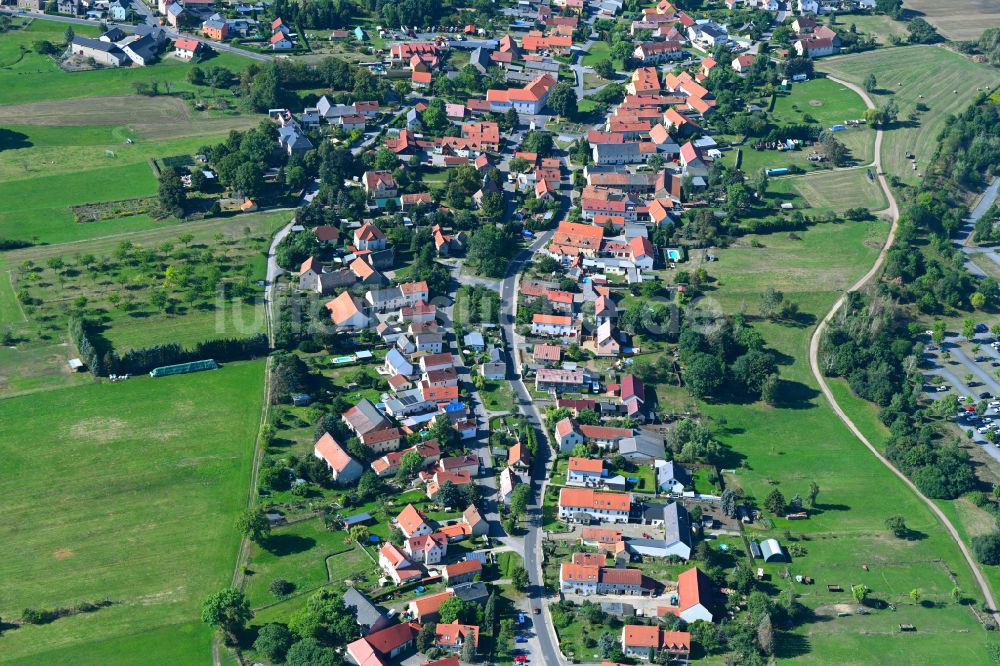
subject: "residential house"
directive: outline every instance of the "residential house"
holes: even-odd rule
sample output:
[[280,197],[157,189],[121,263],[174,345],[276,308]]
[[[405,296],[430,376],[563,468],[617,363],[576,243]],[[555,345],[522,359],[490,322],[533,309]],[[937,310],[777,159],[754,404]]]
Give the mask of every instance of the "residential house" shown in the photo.
[[595,350],[596,355],[600,357],[616,357],[620,354],[621,346],[617,339],[615,331],[610,320],[600,324],[594,338]]
[[368,635],[351,643],[347,646],[347,654],[354,663],[365,666],[387,666],[391,663],[397,663],[400,657],[414,648],[421,625],[411,622],[407,622],[390,626]]
[[[354,231],[353,236],[353,240],[354,246],[357,250],[374,252],[386,249],[387,245],[387,240],[385,235],[377,226],[370,222],[365,222],[361,227]],[[367,172],[370,173],[387,173],[385,172]],[[393,187],[396,185],[393,180]]]
[[[560,592],[588,596],[593,594],[642,595],[651,593],[655,586],[655,582],[643,576],[642,571],[638,569],[616,568],[570,563],[560,563]],[[599,559],[604,560],[603,553]]]
[[749,54],[745,54],[732,59],[731,68],[739,74],[744,74],[752,67],[755,61],[755,56]]
[[658,64],[669,61],[678,59],[683,57],[685,52],[678,42],[672,41],[665,41],[663,42],[647,42],[639,44],[633,51],[633,57],[644,65]]
[[688,475],[682,466],[678,463],[660,459],[655,461],[654,465],[657,479],[657,486],[662,491],[675,494],[679,494],[683,493],[684,489],[690,482]]
[[568,370],[556,368],[544,368],[537,371],[535,379],[535,391],[553,391],[557,393],[568,392],[579,392],[583,389],[586,379],[584,372],[580,370]]
[[561,452],[571,451],[576,445],[584,443],[584,437],[577,428],[575,423],[570,417],[566,417],[558,422],[555,427],[555,435]]
[[526,446],[522,442],[518,442],[509,448],[508,453],[508,466],[517,471],[521,471],[526,472],[530,470],[531,462],[529,453]]
[[547,74],[542,74],[534,79],[522,89],[497,90],[493,89],[488,90],[486,99],[490,106],[490,111],[502,113],[512,108],[519,113],[538,114],[544,107],[550,93],[556,82],[554,78]]
[[229,36],[229,23],[221,17],[217,18],[214,16],[202,24],[202,34],[208,38],[217,41],[225,41]]
[[454,596],[453,592],[446,591],[428,595],[411,600],[408,605],[408,613],[416,621],[420,623],[424,623],[433,621],[437,619],[440,606],[448,599]]
[[380,454],[397,450],[400,446],[405,435],[401,429],[395,427],[391,427],[373,431],[359,437],[360,441],[375,454]]
[[398,186],[391,172],[387,171],[366,171],[363,176],[363,182],[365,191],[369,197],[374,199],[378,202],[396,198],[398,195]]
[[560,492],[558,507],[558,518],[567,521],[588,523],[594,521],[605,523],[627,523],[631,507],[631,496],[625,493],[599,492],[591,489],[575,488],[563,488]]
[[506,377],[507,366],[503,350],[491,345],[487,351],[487,359],[480,367],[481,373],[486,380],[493,381],[503,381]]
[[463,513],[462,521],[467,524],[470,528],[473,536],[481,536],[489,533],[489,525],[482,517],[474,505],[470,505]]
[[456,563],[446,565],[443,569],[442,574],[444,581],[450,585],[474,581],[477,576],[481,576],[483,571],[483,563],[478,559],[472,558]]
[[407,539],[417,536],[422,536],[432,534],[434,530],[425,516],[411,504],[407,504],[407,506],[397,515],[393,521]]
[[362,465],[351,457],[346,451],[329,433],[325,433],[314,445],[314,454],[316,458],[324,461],[327,465],[335,482],[345,484],[357,481],[364,471]]
[[729,39],[728,32],[725,27],[713,22],[710,21],[702,23],[698,23],[687,28],[687,35],[690,40],[702,46],[713,47],[728,43]]
[[289,156],[298,155],[302,155],[314,148],[314,146],[298,124],[293,122],[286,125],[278,129],[278,143],[280,148],[286,152]]
[[[569,459],[566,480],[566,485],[573,486],[600,486],[605,474],[603,460],[577,457],[570,457]],[[569,421],[568,417],[562,421]]]
[[368,635],[390,626],[391,622],[386,613],[372,602],[364,595],[352,586],[348,586],[343,595],[343,599],[348,611],[354,616],[362,634]]
[[426,565],[434,565],[440,563],[447,554],[448,538],[441,534],[436,534],[413,536],[405,542],[404,547],[412,561]]
[[270,47],[274,50],[287,50],[292,49],[294,45],[290,38],[285,34],[279,31],[273,34],[270,39]]
[[478,648],[478,641],[479,627],[474,625],[465,625],[454,622],[449,624],[440,623],[436,625],[435,633],[434,646],[440,649],[453,652],[464,652],[465,644],[471,642],[475,647],[473,654]]
[[331,320],[337,328],[357,331],[367,328],[370,324],[370,318],[364,311],[362,303],[348,292],[344,291],[336,298],[328,302],[325,306],[330,312]]
[[391,542],[387,542],[379,549],[379,566],[397,585],[422,578],[424,574],[421,570],[408,560],[405,554]]
[[500,140],[499,128],[496,122],[479,122],[477,123],[463,123],[461,131],[461,136],[466,142],[469,148],[477,152],[491,151],[496,152],[499,150]]
[[563,337],[576,335],[577,331],[577,327],[572,317],[563,315],[551,315],[539,313],[534,313],[532,320],[532,324],[531,331],[533,335],[546,335]]
[[515,487],[520,483],[520,479],[514,470],[509,467],[505,467],[500,474],[500,484],[499,493],[501,501],[507,504]]
[[201,46],[201,42],[188,38],[178,38],[174,44],[174,55],[179,58],[187,60],[191,60],[199,53]]
[[480,462],[479,457],[474,454],[466,454],[468,455],[446,457],[439,460],[438,464],[438,468],[442,471],[453,473],[467,473],[470,475],[474,475],[478,473]]
[[652,654],[652,661],[659,660],[661,654],[666,652],[670,661],[687,663],[690,657],[691,636],[689,632],[668,631],[658,626],[634,625],[624,625],[622,633],[622,650],[627,657],[643,660],[649,660]]
[[122,22],[128,20],[131,9],[131,3],[124,0],[115,0],[108,5],[108,17],[111,21]]

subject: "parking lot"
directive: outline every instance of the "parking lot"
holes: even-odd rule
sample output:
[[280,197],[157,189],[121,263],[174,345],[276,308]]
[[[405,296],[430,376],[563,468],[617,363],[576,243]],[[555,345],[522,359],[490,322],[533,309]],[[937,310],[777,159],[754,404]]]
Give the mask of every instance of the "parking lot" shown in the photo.
[[[948,334],[940,346],[933,344],[927,337],[924,358],[925,368],[924,375],[925,381],[924,390],[935,401],[951,394],[958,398],[959,406],[951,419],[964,431],[972,430],[974,440],[979,444],[995,459],[1000,463],[1000,448],[986,438],[987,431],[991,430],[997,433],[1000,443],[1000,393],[1000,383],[995,372],[1000,368],[1000,343],[989,332],[981,331],[970,341],[954,334]],[[988,408],[977,415],[976,408],[985,399]],[[934,384],[934,377],[941,377],[942,383]],[[946,351],[950,358],[943,358]]]

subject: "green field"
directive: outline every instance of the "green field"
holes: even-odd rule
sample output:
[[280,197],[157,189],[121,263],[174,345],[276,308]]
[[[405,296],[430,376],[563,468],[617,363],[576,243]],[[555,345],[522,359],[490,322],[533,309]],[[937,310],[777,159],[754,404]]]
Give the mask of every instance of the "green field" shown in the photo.
[[840,212],[853,207],[864,207],[874,212],[884,210],[887,206],[886,198],[877,181],[868,179],[864,167],[846,170],[816,172],[799,176],[787,176],[771,179],[768,186],[768,194],[772,193],[799,195],[810,208],[820,212]]
[[[232,110],[195,111],[193,102],[180,96],[194,97],[213,106],[230,106],[229,90],[210,91],[187,83],[187,75],[193,65],[165,55],[160,62],[147,67],[108,69],[72,73],[62,70],[52,58],[40,56],[31,49],[36,40],[63,41],[64,24],[35,19],[28,26],[6,32],[0,43],[0,123],[6,131],[0,141],[0,237],[42,243],[59,243],[152,228],[178,220],[155,220],[147,214],[75,225],[70,206],[148,196],[156,193],[156,179],[150,164],[151,159],[193,153],[203,146],[221,140],[230,129],[244,129],[259,122],[259,118]],[[226,53],[210,58],[206,63],[239,72],[251,61]],[[137,96],[133,83],[159,83],[159,97]],[[97,30],[89,26],[76,26],[79,34],[94,36]]]
[[[938,46],[912,46],[879,50],[865,53],[825,58],[817,63],[819,69],[859,85],[873,72],[876,76],[879,87],[872,96],[874,102],[881,107],[891,99],[899,106],[899,118],[895,126],[887,131],[883,142],[882,166],[887,173],[897,176],[908,184],[917,185],[936,148],[936,138],[944,126],[949,115],[960,113],[980,94],[977,89],[985,90],[996,86],[1000,80],[995,69],[983,64],[978,64],[958,54]],[[930,110],[919,114],[915,122],[907,119],[917,103],[924,103]],[[917,170],[912,169],[906,153],[913,153],[917,159]]]
[[[253,286],[250,300],[218,295],[214,289],[190,302],[175,288],[167,289],[173,302],[169,311],[156,308],[149,301],[153,289],[162,290],[167,269],[190,271],[190,275],[215,275],[220,283],[236,284],[246,275],[252,282],[265,277],[265,260],[262,253],[274,232],[288,221],[289,211],[241,215],[132,233],[126,238],[135,248],[148,249],[153,260],[141,267],[130,259],[118,260],[116,252],[123,237],[106,237],[69,244],[39,246],[8,252],[0,258],[9,269],[0,274],[0,303],[15,316],[5,321],[19,340],[14,348],[0,350],[0,397],[77,383],[80,377],[69,372],[64,364],[72,351],[64,345],[68,313],[74,309],[90,320],[101,322],[103,334],[120,354],[130,348],[173,342],[188,346],[207,339],[250,336],[266,329],[259,287]],[[53,258],[65,262],[58,271],[48,265]],[[79,260],[85,255],[94,257],[94,262],[85,267]],[[25,302],[18,302],[11,290],[12,281]],[[183,232],[191,233],[191,240],[187,247],[180,239]],[[202,254],[212,248],[211,259]],[[165,243],[174,247],[167,253]]]
[[875,39],[878,44],[887,46],[890,42],[890,37],[894,35],[905,39],[908,34],[905,23],[880,14],[854,14],[838,17],[837,23],[840,28],[848,28],[853,24],[857,29],[857,33],[864,33]]
[[731,247],[715,253],[720,260],[704,266],[718,281],[718,289],[709,294],[721,303],[725,311],[736,311],[744,301],[754,313],[758,296],[768,285],[785,292],[793,299],[801,299],[795,294],[802,293],[813,299],[829,299],[834,292],[850,287],[860,273],[858,268],[872,264],[888,232],[888,224],[881,222],[846,222],[842,224],[823,223],[798,234],[800,241],[783,234],[752,236],[746,241],[758,240],[763,247]]
[[[958,550],[927,508],[856,441],[824,402],[808,367],[808,342],[817,318],[825,315],[840,290],[848,286],[871,265],[886,234],[886,223],[821,224],[799,233],[801,241],[779,234],[757,237],[763,248],[740,247],[718,250],[719,261],[704,265],[719,282],[710,295],[728,313],[744,308],[752,317],[761,291],[769,285],[781,290],[806,313],[797,326],[754,321],[770,348],[778,353],[782,381],[779,406],[702,403],[699,408],[720,440],[732,450],[732,459],[726,463],[726,483],[761,501],[775,487],[787,496],[806,493],[811,480],[821,488],[817,508],[805,522],[774,518],[774,527],[750,526],[750,534],[777,538],[786,548],[792,544],[804,550],[788,564],[765,565],[773,587],[793,587],[814,614],[814,619],[780,636],[777,657],[807,663],[919,663],[959,659],[977,664],[989,663],[985,652],[986,635],[968,608],[950,601],[950,591],[956,585],[975,599],[974,581]],[[897,612],[875,610],[870,616],[855,616],[849,585],[866,582],[876,597],[897,605]],[[900,513],[923,537],[912,541],[898,540],[888,534],[882,522],[892,513]],[[786,567],[793,574],[812,576],[817,584],[805,587],[779,576]],[[665,403],[673,404],[677,390],[663,386],[657,388]],[[915,635],[899,636],[898,623],[912,623],[919,629]],[[907,594],[916,586],[926,603],[914,606]],[[847,593],[828,593],[826,584],[841,584]]]
[[114,604],[95,612],[60,618],[50,624],[5,630],[2,640],[4,660],[12,663],[149,664],[151,653],[159,663],[206,663],[210,654],[210,631],[200,623],[199,607],[206,594],[229,584],[239,537],[233,521],[245,503],[251,460],[261,409],[263,362],[229,364],[218,371],[161,379],[134,378],[124,383],[96,383],[1,401],[0,450],[6,472],[0,477],[0,497],[12,516],[0,529],[0,579],[0,615],[8,621],[18,618],[25,607],[46,609],[109,598]]
[[[810,125],[820,130],[826,130],[849,119],[862,118],[866,107],[862,98],[846,87],[826,79],[815,79],[794,84],[791,91],[778,93],[775,99],[774,110],[769,114],[772,127],[792,125]],[[750,140],[741,148],[741,169],[748,174],[754,174],[764,169],[795,166],[808,171],[819,169],[819,164],[806,159],[813,150],[809,147],[793,151],[761,150],[754,149]],[[864,165],[873,161],[875,134],[867,128],[854,128],[839,132],[836,136],[850,152],[855,164]],[[735,151],[730,151],[725,158],[731,161],[735,159]]]
[[[68,73],[63,70],[49,57],[39,55],[30,50],[35,40],[48,40],[55,44],[62,44],[66,25],[35,18],[27,28],[8,31],[0,42],[0,71],[0,90],[5,91],[0,99],[3,104],[19,104],[44,100],[62,100],[85,97],[130,95],[134,93],[133,83],[158,81],[162,87],[169,83],[171,92],[196,91],[207,96],[208,90],[204,88],[199,89],[187,82],[187,74],[194,65],[167,56],[153,66],[138,68],[114,68]],[[249,60],[237,55],[221,53],[211,58],[207,64],[223,66],[234,71],[242,70],[249,64]],[[96,27],[74,26],[75,33],[96,38],[98,34]],[[29,50],[21,57],[21,48]]]
[[[268,585],[277,578],[284,578],[295,585],[294,595],[304,594],[330,582],[341,583],[345,579],[364,576],[372,566],[372,562],[364,552],[350,543],[345,543],[346,532],[334,532],[327,529],[318,517],[272,530],[271,536],[263,546],[255,545],[250,567],[253,573],[248,579],[246,592],[251,605],[256,608],[273,603],[278,599],[268,591]],[[327,558],[337,577],[332,582],[327,573]]]

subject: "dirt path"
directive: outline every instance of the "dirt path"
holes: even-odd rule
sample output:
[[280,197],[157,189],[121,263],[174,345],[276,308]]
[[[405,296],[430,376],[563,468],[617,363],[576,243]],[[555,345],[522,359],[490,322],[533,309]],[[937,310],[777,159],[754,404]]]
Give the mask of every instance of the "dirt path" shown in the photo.
[[[843,305],[849,292],[862,289],[879,273],[896,236],[899,216],[898,205],[881,171],[881,147],[884,131],[877,130],[874,163],[879,174],[878,179],[890,205],[884,212],[892,219],[892,225],[885,244],[871,269],[837,299],[832,308],[816,328],[810,340],[809,353],[810,366],[816,380],[835,413],[876,458],[899,478],[913,493],[919,497],[938,518],[958,546],[973,574],[994,620],[1000,620],[995,599],[988,583],[978,564],[951,521],[935,503],[927,497],[872,444],[847,415],[836,400],[819,366],[818,351],[824,330]],[[828,78],[846,86],[859,94],[869,108],[875,108],[873,102],[864,90],[855,85],[833,77]]]

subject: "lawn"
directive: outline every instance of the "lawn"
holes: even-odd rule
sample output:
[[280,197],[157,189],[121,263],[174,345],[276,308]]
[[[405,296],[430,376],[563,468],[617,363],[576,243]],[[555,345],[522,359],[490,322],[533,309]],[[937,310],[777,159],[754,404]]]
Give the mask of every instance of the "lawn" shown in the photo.
[[[859,119],[863,117],[866,106],[859,95],[845,86],[826,79],[814,79],[809,81],[793,84],[791,91],[777,93],[772,118],[781,125],[812,124],[826,130],[837,124],[841,124],[850,119]],[[870,162],[873,156],[874,142],[874,133],[870,131],[857,130],[839,132],[836,137],[852,151],[854,159],[862,164]],[[806,120],[809,115],[814,121]]]
[[513,394],[509,382],[505,381],[487,381],[483,390],[479,392],[486,410],[500,412],[508,412],[513,410]]
[[[933,139],[941,132],[949,116],[965,109],[978,96],[977,88],[987,89],[997,84],[996,70],[941,47],[933,46],[912,46],[873,51],[865,53],[825,58],[817,63],[817,68],[861,86],[869,73],[874,73],[879,87],[872,95],[873,101],[881,107],[892,98],[899,108],[898,122],[886,134],[883,144],[882,164],[885,171],[912,185],[917,185],[937,146]],[[916,121],[907,120],[917,103],[924,103],[930,109],[922,113],[918,112]],[[918,170],[912,169],[906,153],[916,154]]]
[[[255,544],[250,566],[251,574],[245,589],[251,605],[256,608],[273,603],[279,599],[267,590],[271,582],[280,577],[294,584],[293,596],[308,595],[311,591],[328,583],[341,583],[348,579],[358,579],[359,585],[367,588],[377,583],[377,576],[369,576],[373,563],[363,551],[351,543],[345,543],[346,533],[342,531],[334,532],[327,529],[319,517],[272,529],[271,537],[261,546]],[[336,575],[332,581],[328,575],[326,565],[329,558],[329,570]],[[360,580],[370,578],[369,585],[361,585]]]
[[[611,59],[610,51],[610,45],[604,41],[596,41],[591,44],[590,49],[581,61],[583,66],[594,66],[599,62],[606,59]],[[616,70],[624,69],[621,61],[613,59],[612,60]]]
[[0,424],[0,455],[6,464],[0,480],[0,497],[13,517],[0,528],[0,542],[8,546],[0,560],[0,616],[17,619],[24,607],[50,608],[109,598],[114,605],[92,613],[61,618],[50,624],[7,630],[2,638],[4,659],[13,663],[148,664],[151,649],[159,662],[204,663],[210,655],[210,631],[200,623],[199,607],[206,594],[229,584],[239,538],[233,522],[245,503],[251,460],[261,409],[263,362],[228,364],[221,370],[162,379],[134,378],[125,383],[98,383],[3,400]]
[[[950,601],[950,591],[956,585],[973,597],[974,582],[957,549],[926,506],[857,442],[824,402],[808,367],[807,350],[814,320],[827,312],[839,290],[850,284],[871,265],[886,231],[884,223],[813,226],[796,241],[780,234],[757,237],[766,247],[720,249],[719,262],[705,265],[711,274],[720,278],[718,289],[710,294],[729,313],[747,303],[749,315],[755,313],[756,297],[765,286],[774,286],[799,303],[804,314],[799,325],[781,325],[758,321],[753,323],[778,356],[782,381],[778,406],[701,403],[701,411],[711,429],[731,451],[726,482],[760,503],[776,487],[787,497],[805,495],[812,480],[821,487],[817,506],[806,522],[773,518],[774,527],[750,526],[750,535],[776,538],[784,545],[803,549],[789,564],[765,565],[775,588],[794,587],[816,619],[781,635],[777,656],[809,663],[886,663],[909,660],[907,654],[931,655],[930,660],[961,659],[983,664],[985,635],[968,609]],[[872,616],[839,618],[838,611],[857,607],[846,593],[827,593],[826,584],[848,585],[865,582],[878,598],[898,605],[898,612],[875,611]],[[908,525],[923,536],[916,541],[899,540],[887,533],[883,522],[890,513],[904,514]],[[813,576],[816,586],[801,586],[778,576],[786,568],[792,573]],[[930,606],[913,606],[907,595],[916,586]],[[919,627],[916,636],[898,636],[898,623],[911,623]]]

